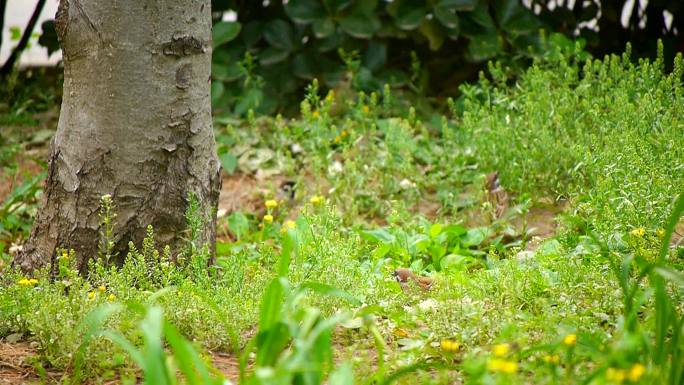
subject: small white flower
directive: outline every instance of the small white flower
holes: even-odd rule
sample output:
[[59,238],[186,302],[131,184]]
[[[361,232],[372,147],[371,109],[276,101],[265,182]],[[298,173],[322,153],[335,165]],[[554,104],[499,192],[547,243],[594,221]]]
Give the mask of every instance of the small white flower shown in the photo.
[[399,184],[402,189],[408,189],[416,187],[416,184],[411,181],[410,180],[405,178],[406,179],[401,180],[401,181]]
[[329,167],[328,170],[329,174],[334,175],[342,172],[343,171],[343,167],[342,163],[338,161],[334,161]]
[[424,300],[417,305],[420,310],[422,311],[426,311],[430,310],[437,309],[439,305],[439,302],[432,298],[431,298]]

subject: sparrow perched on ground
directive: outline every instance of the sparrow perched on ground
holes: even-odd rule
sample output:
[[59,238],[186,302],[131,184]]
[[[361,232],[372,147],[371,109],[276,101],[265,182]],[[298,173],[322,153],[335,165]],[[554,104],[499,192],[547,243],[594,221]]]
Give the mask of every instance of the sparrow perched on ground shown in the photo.
[[409,269],[404,268],[400,268],[395,270],[392,274],[405,292],[408,288],[410,280],[411,281],[415,282],[421,289],[425,290],[429,290],[434,282],[432,278],[426,277],[418,276]]
[[487,190],[487,200],[491,203],[495,210],[495,219],[501,218],[509,206],[509,197],[507,193],[500,185],[498,175],[496,171],[486,175],[485,180],[485,186]]

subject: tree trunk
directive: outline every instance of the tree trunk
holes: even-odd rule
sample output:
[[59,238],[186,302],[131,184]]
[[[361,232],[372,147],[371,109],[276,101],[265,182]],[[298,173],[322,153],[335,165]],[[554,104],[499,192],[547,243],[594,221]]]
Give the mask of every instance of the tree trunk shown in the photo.
[[74,248],[81,264],[97,255],[99,226],[98,208],[102,195],[111,194],[117,217],[113,240],[120,259],[125,257],[129,241],[139,244],[145,235],[146,225],[154,226],[157,242],[178,251],[184,242],[185,216],[189,193],[194,195],[211,219],[200,232],[200,240],[213,245],[215,240],[215,213],[220,187],[220,166],[215,149],[210,106],[211,13],[209,0],[88,0],[61,0],[55,21],[64,56],[64,90],[58,129],[51,145],[48,177],[45,188],[45,201],[22,253],[15,262],[26,272],[50,264],[57,248]]

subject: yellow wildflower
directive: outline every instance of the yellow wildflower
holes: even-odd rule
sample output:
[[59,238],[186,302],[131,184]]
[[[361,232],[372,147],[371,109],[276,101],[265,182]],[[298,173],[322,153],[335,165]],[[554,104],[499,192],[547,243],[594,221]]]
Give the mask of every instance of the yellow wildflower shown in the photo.
[[296,223],[294,221],[290,220],[287,220],[283,225],[280,230],[282,234],[286,233],[288,230],[293,229],[296,227]]
[[658,238],[662,239],[663,238],[665,234],[665,230],[661,228],[660,228],[656,230],[656,234]]
[[101,285],[98,287],[98,291],[102,293],[104,293],[106,291],[106,287],[103,285]]
[[314,110],[312,113],[312,117],[315,119],[317,119],[320,115],[319,111],[318,110]]
[[69,255],[67,251],[65,250],[63,250],[62,253],[62,258],[64,259],[68,259],[69,257]]
[[339,135],[334,138],[334,143],[339,143],[341,141],[341,137]]
[[322,203],[324,198],[321,196],[315,195],[310,198],[309,202],[314,205],[317,205]]
[[38,282],[38,280],[36,279],[31,278],[33,279],[29,279],[29,284],[32,286],[36,285]]
[[574,334],[569,334],[564,337],[562,341],[563,344],[567,346],[575,346],[577,342],[577,335],[573,333]]
[[108,302],[109,300],[110,302],[115,300],[116,298],[117,297],[113,294],[109,294],[109,296],[107,298]]
[[613,382],[617,383],[621,383],[625,380],[626,374],[624,369],[614,368],[611,367],[606,370],[606,379]]
[[87,294],[87,298],[90,300],[94,299],[96,295],[96,292],[92,291]]
[[503,359],[492,359],[488,361],[487,366],[488,369],[493,372],[500,372],[510,374],[516,373],[518,370],[518,364],[515,362]]
[[274,208],[278,206],[278,202],[276,200],[270,199],[272,200],[266,200],[265,202],[265,206],[270,209]]
[[441,341],[440,345],[442,350],[449,353],[453,353],[458,351],[460,347],[460,344],[456,341],[448,339],[445,339]]
[[502,343],[502,344],[495,345],[492,350],[494,356],[497,357],[503,357],[507,355],[510,350],[510,344],[506,343]]
[[362,107],[362,111],[364,114],[368,114],[370,110],[369,106],[367,105],[363,105]]
[[639,237],[643,237],[645,234],[645,229],[641,227],[633,229],[630,233],[634,236]]
[[30,280],[26,278],[22,278],[16,283],[19,284],[21,286],[31,286]]
[[347,136],[348,136],[348,132],[345,130],[344,129],[341,133],[341,137],[343,137],[343,138]]
[[263,222],[268,223],[268,224],[272,223],[274,219],[272,215],[268,214],[265,214],[263,218]]
[[546,363],[557,364],[560,362],[560,358],[559,355],[555,354],[553,355],[544,355],[542,358],[542,360]]
[[630,382],[638,382],[643,375],[644,375],[646,371],[646,367],[640,363],[636,363],[628,370],[627,375],[626,375]]

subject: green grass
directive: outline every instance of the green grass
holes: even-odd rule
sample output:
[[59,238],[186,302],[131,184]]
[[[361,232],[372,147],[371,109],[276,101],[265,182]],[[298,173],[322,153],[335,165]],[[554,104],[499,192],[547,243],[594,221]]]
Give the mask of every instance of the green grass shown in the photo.
[[[106,241],[117,203],[103,200],[101,257],[84,277],[76,273],[71,252],[60,252],[57,276],[51,279],[46,269],[26,278],[4,266],[0,280],[0,337],[18,333],[39,346],[38,365],[63,370],[68,381],[144,378],[145,383],[210,383],[221,377],[198,351],[228,351],[241,359],[241,384],[318,383],[551,384],[681,383],[684,378],[682,320],[683,248],[668,245],[684,208],[682,60],[677,57],[672,74],[664,74],[662,61],[631,63],[628,54],[580,63],[559,53],[535,64],[513,83],[496,64],[478,83],[463,88],[463,97],[451,104],[453,117],[420,117],[386,88],[384,95],[321,96],[313,83],[301,107],[301,119],[249,117],[244,121],[221,121],[215,125],[223,167],[236,173],[266,176],[255,208],[218,219],[224,231],[215,266],[205,270],[207,251],[190,240],[181,265],[170,263],[170,250],[154,243],[153,228],[144,243],[131,251],[123,268],[108,267]],[[528,211],[549,204],[549,199],[563,211],[556,236],[530,243],[520,222]],[[483,174],[498,170],[503,187],[511,194],[512,207],[502,219],[494,219],[483,184]],[[429,292],[411,283],[403,290],[390,273],[401,266],[435,279]],[[203,222],[188,211],[189,234]],[[294,182],[293,195],[281,188],[284,180]]]

